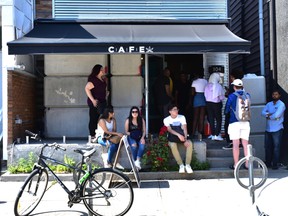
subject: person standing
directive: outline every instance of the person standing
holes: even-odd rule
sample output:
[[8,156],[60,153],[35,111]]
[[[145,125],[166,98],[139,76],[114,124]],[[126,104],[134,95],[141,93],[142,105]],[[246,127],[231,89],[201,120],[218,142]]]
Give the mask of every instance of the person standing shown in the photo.
[[131,148],[134,161],[135,161],[135,165],[138,169],[139,171],[141,168],[141,159],[144,153],[145,149],[145,140],[146,130],[145,121],[140,115],[140,111],[138,107],[134,106],[130,109],[129,116],[125,122],[125,132],[128,136],[128,142]]
[[[210,126],[212,135],[211,139],[213,140],[222,141],[223,139],[221,136],[222,114],[222,102],[225,97],[224,93],[224,89],[222,87],[219,82],[221,78],[219,73],[212,73],[209,78],[209,82],[208,83],[205,87],[204,94],[206,99],[207,109],[208,119]],[[216,120],[216,125],[215,123]]]
[[265,144],[265,162],[267,167],[271,167],[272,164],[272,169],[278,169],[278,165],[280,157],[280,153],[283,130],[284,114],[286,108],[284,103],[280,100],[281,95],[279,91],[280,90],[274,90],[272,93],[272,101],[268,102],[265,106],[262,111],[262,115],[266,118]]
[[105,134],[108,135],[116,135],[120,137],[124,136],[123,135],[122,133],[117,132],[116,124],[116,120],[114,116],[114,112],[113,107],[108,107],[104,109],[103,113],[100,117],[96,134],[96,138],[95,138],[97,142],[98,143],[104,146],[109,146],[108,153],[108,157],[106,162],[105,167],[110,168],[112,167],[112,160],[119,147],[119,143],[113,143],[105,138]]
[[[231,84],[230,82],[229,88],[226,87],[225,97],[228,97],[228,95],[235,92],[234,89],[233,85],[231,83],[236,79],[238,79],[243,80],[241,79],[245,76],[244,75],[243,71],[239,70],[232,70],[230,74],[230,78]],[[227,143],[227,145],[222,148],[225,150],[231,150],[233,148],[233,144],[231,140],[230,139],[228,132],[229,121],[230,117],[230,113],[226,113],[228,114],[225,114],[225,122],[224,126],[225,134],[225,139]],[[240,148],[242,148],[243,147],[241,143],[240,144]]]
[[[192,160],[193,145],[191,140],[187,139],[187,125],[185,116],[178,114],[179,109],[178,109],[177,105],[173,104],[169,104],[168,108],[170,115],[163,120],[164,125],[166,126],[169,134],[168,137],[168,144],[176,161],[179,166],[179,173],[185,173],[185,169],[187,173],[193,173],[193,171],[190,165]],[[184,165],[177,146],[179,143],[179,145],[183,145],[186,147],[186,151],[185,166]]]
[[[250,102],[250,95],[243,90],[243,82],[239,79],[235,79],[232,83],[235,93],[230,94],[228,97],[225,108],[225,114],[226,114],[230,113],[230,117],[229,121],[228,132],[233,144],[233,156],[234,164],[230,166],[230,169],[234,169],[239,160],[240,152],[239,143],[240,145],[240,138],[244,149],[244,154],[246,157],[248,152],[247,148],[250,132],[250,122],[248,121],[241,121],[237,119],[236,114],[236,109],[238,97],[237,95],[245,95],[249,100]],[[248,169],[248,161],[246,161],[245,166],[246,169]]]
[[195,78],[192,82],[191,87],[191,91],[190,104],[192,104],[193,108],[192,132],[191,135],[194,136],[197,128],[198,134],[199,136],[203,135],[204,127],[204,120],[206,112],[206,100],[204,94],[205,87],[208,83],[206,79],[202,78],[204,77],[204,70],[203,68],[197,73],[196,74]]
[[190,97],[189,89],[190,91],[190,85],[189,83],[187,74],[183,71],[181,71],[180,74],[180,78],[177,83],[176,81],[175,90],[175,102],[179,108],[179,113],[187,117],[188,115],[189,95]]
[[167,110],[168,106],[172,103],[173,97],[172,93],[173,91],[173,82],[170,76],[170,72],[169,68],[165,68],[160,75],[159,75],[154,84],[154,88],[155,102],[157,106],[159,112],[162,118],[164,118],[168,116],[169,114]]
[[87,99],[87,103],[89,107],[89,132],[91,137],[91,141],[95,139],[95,130],[97,129],[97,125],[100,114],[102,114],[107,105],[106,99],[109,93],[107,90],[107,85],[105,80],[103,79],[105,75],[105,73],[102,65],[98,64],[96,64],[93,68],[90,75],[88,77],[88,81],[85,87],[85,91],[88,98]]

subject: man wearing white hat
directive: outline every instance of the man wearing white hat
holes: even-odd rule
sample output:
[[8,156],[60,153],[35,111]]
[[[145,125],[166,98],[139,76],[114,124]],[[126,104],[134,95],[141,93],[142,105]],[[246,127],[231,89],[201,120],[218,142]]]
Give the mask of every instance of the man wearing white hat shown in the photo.
[[[235,79],[232,83],[235,92],[229,95],[226,103],[225,110],[225,114],[230,114],[229,124],[228,129],[228,133],[233,143],[233,154],[234,164],[229,167],[232,169],[234,169],[239,160],[240,150],[239,151],[240,138],[244,149],[244,155],[247,156],[247,147],[249,139],[250,131],[250,103],[251,105],[250,95],[243,90],[243,82],[239,79]],[[246,160],[245,168],[247,169],[248,165]],[[241,113],[244,109],[245,113]]]

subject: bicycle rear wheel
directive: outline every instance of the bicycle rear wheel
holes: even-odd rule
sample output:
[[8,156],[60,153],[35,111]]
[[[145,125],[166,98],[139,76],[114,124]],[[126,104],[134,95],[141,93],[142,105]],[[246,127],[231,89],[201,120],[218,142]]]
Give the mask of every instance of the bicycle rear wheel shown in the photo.
[[17,216],[25,216],[30,214],[37,206],[41,200],[46,190],[48,182],[48,173],[46,169],[35,169],[28,177],[25,181],[19,192],[15,201],[14,208],[14,214]]
[[[132,185],[130,180],[127,176],[120,172],[112,169],[103,168],[95,171],[88,179],[86,179],[82,185],[82,191],[83,201],[87,209],[93,214],[98,216],[119,215],[123,215],[128,212],[132,205],[133,204],[134,196]],[[105,176],[105,179],[102,177]]]

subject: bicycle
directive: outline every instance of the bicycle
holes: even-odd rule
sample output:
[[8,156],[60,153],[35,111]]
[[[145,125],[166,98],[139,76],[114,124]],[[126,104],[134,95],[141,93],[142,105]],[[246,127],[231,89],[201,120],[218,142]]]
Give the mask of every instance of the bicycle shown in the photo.
[[[41,148],[37,163],[35,163],[33,170],[26,179],[23,185],[20,189],[16,198],[14,206],[14,214],[17,216],[25,216],[30,214],[38,205],[46,192],[50,187],[47,189],[49,177],[48,172],[54,177],[56,181],[64,190],[68,195],[68,205],[70,208],[77,203],[83,202],[88,211],[94,215],[100,216],[113,215],[125,215],[130,209],[134,200],[134,194],[131,181],[126,175],[116,170],[109,168],[103,168],[91,170],[87,169],[84,176],[81,171],[78,170],[78,178],[79,180],[73,190],[69,190],[65,184],[60,179],[51,169],[46,162],[47,160],[55,162],[71,168],[72,166],[61,162],[51,157],[44,155],[44,150],[47,148],[52,148],[55,150],[60,150],[64,151],[67,150],[56,143],[50,144],[44,144]],[[90,158],[97,149],[93,148],[90,150],[80,148],[75,151],[82,155],[82,162],[80,168],[81,169],[86,158]],[[37,139],[38,135],[28,131],[26,131],[32,138]]]

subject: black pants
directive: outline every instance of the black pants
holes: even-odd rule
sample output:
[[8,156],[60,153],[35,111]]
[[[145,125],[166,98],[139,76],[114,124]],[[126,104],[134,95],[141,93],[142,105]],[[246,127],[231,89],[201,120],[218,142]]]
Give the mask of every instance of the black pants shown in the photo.
[[89,106],[89,131],[90,135],[94,137],[95,135],[95,131],[97,128],[98,121],[100,116],[103,112],[106,107],[106,102],[101,102],[103,103],[99,103],[97,107],[91,106]]
[[[222,102],[219,103],[207,102],[207,106],[208,122],[209,120],[212,135],[219,135],[221,131],[222,117]],[[216,119],[216,123],[215,125],[215,121]]]

